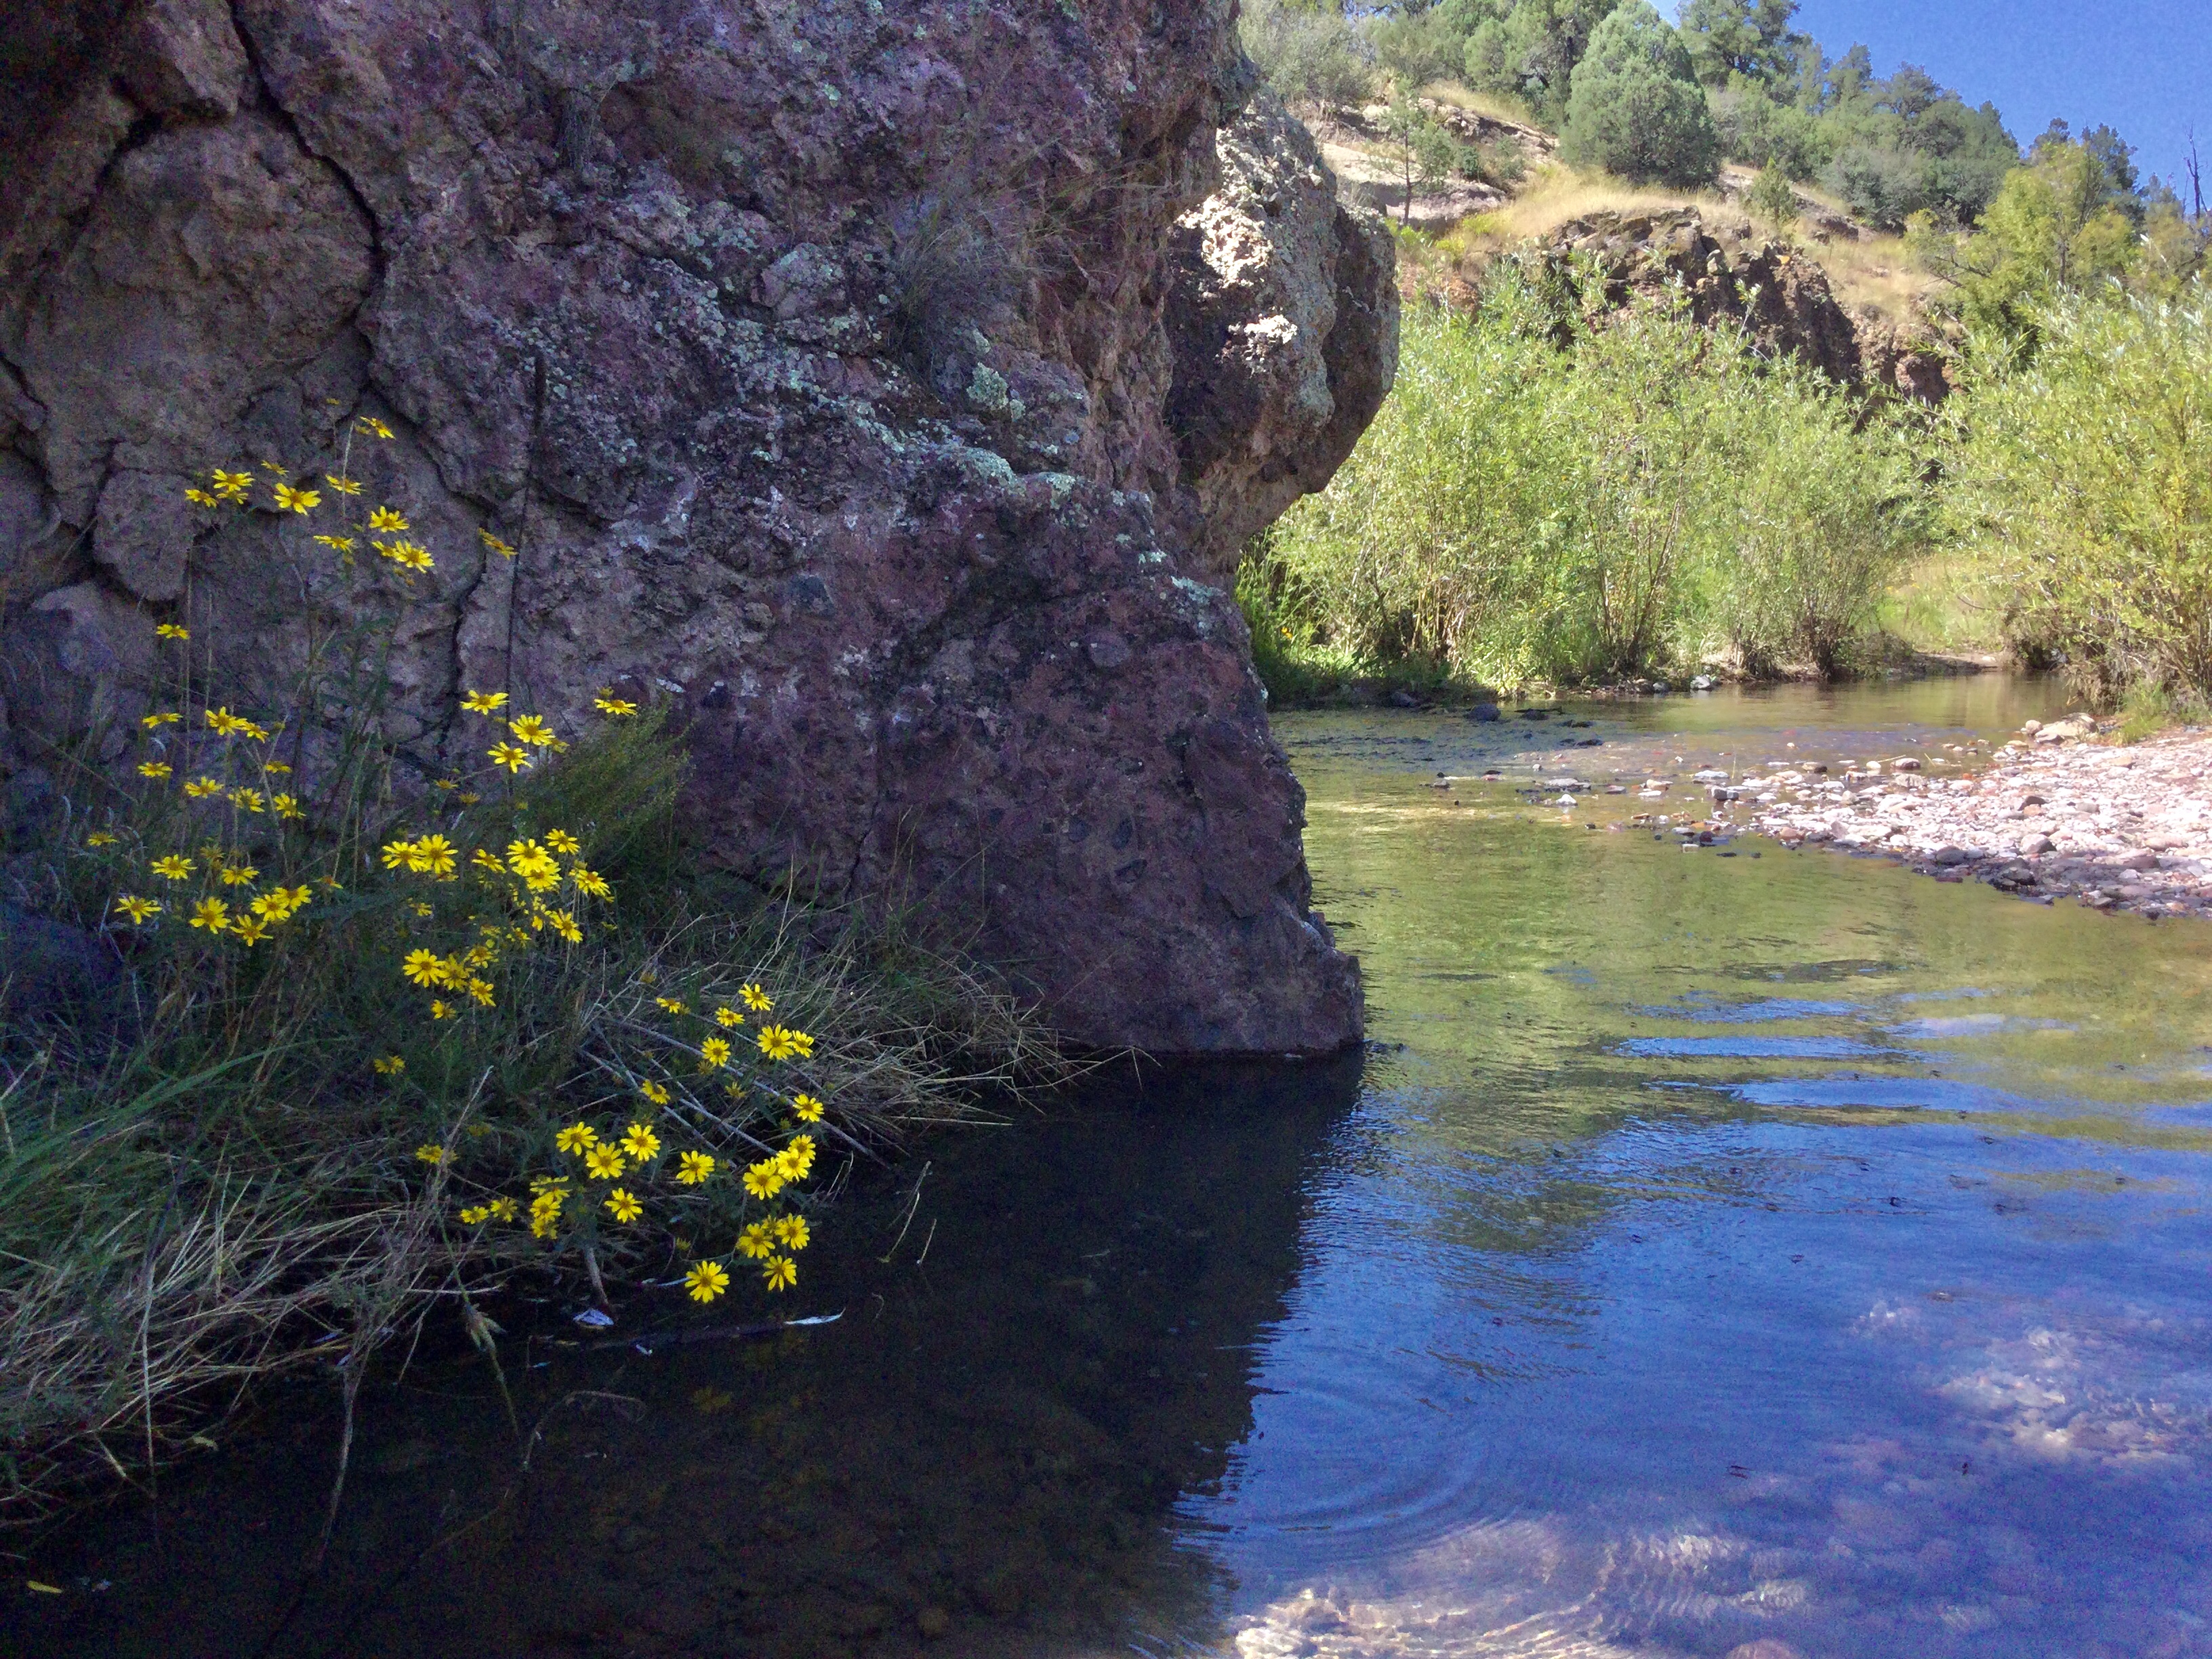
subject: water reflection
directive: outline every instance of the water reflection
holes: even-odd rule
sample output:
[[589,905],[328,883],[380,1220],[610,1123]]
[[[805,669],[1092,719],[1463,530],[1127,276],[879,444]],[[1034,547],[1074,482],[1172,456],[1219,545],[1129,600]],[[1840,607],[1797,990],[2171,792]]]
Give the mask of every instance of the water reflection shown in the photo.
[[[905,1654],[933,1644],[962,1654],[1114,1651],[1147,1633],[1207,1627],[1224,1592],[1217,1565],[1166,1527],[1180,1495],[1212,1489],[1250,1429],[1255,1353],[1299,1268],[1316,1165],[1351,1153],[1338,1140],[1360,1075],[1358,1056],[1326,1069],[1200,1072],[1136,1090],[1121,1079],[1064,1118],[937,1144],[920,1165],[830,1217],[810,1257],[809,1307],[845,1312],[839,1323],[751,1346],[724,1342],[582,1354],[538,1350],[541,1367],[516,1376],[527,1475],[487,1371],[459,1364],[420,1367],[398,1391],[370,1391],[356,1474],[328,1561],[267,1651],[289,1655]],[[332,1425],[326,1404],[291,1402],[222,1459],[173,1481],[154,1530],[142,1505],[127,1504],[38,1548],[39,1571],[73,1593],[14,1601],[13,1652],[161,1655],[258,1653],[293,1591],[331,1470]]]

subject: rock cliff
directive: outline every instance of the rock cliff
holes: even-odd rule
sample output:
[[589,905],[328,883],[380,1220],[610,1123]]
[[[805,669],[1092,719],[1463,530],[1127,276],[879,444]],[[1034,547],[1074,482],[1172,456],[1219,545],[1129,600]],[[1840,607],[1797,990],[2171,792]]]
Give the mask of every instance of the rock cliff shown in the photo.
[[742,0],[73,0],[0,24],[0,621],[9,765],[145,705],[157,623],[187,623],[199,666],[237,703],[270,699],[360,599],[264,510],[198,523],[178,510],[188,475],[273,459],[302,478],[335,465],[358,416],[388,422],[397,438],[350,452],[371,494],[405,501],[435,570],[381,597],[401,608],[389,671],[396,726],[426,776],[465,758],[456,704],[465,687],[496,687],[565,725],[609,685],[671,703],[693,745],[690,810],[732,866],[847,898],[920,898],[1040,1000],[1074,1040],[1171,1052],[1326,1052],[1360,1034],[1358,975],[1309,906],[1300,790],[1271,737],[1242,618],[1217,581],[1237,543],[1331,472],[1389,384],[1397,305],[1388,237],[1343,210],[1303,131],[1252,93],[1227,0],[854,0],[828,6]]

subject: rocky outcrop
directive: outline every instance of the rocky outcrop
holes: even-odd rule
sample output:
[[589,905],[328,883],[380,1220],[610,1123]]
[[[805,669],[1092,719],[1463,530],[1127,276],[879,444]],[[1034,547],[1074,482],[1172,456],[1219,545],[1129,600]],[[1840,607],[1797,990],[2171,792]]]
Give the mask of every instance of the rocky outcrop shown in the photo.
[[1716,234],[1695,209],[1644,214],[1597,213],[1564,226],[1551,237],[1545,256],[1562,272],[1591,271],[1609,307],[1625,306],[1634,296],[1655,297],[1679,288],[1701,325],[1725,319],[1742,325],[1761,351],[1790,354],[1841,383],[1856,383],[1862,375],[1857,337],[1852,319],[1833,295],[1824,270],[1787,245],[1757,240],[1726,230]]
[[[1269,733],[1242,617],[1207,576],[1230,545],[1328,474],[1389,380],[1389,246],[1337,212],[1291,125],[1270,114],[1229,139],[1238,208],[1212,214],[1218,133],[1250,94],[1229,0],[1098,0],[1079,8],[929,0],[807,8],[775,0],[77,0],[9,21],[0,109],[0,648],[16,758],[144,706],[157,622],[188,624],[195,664],[234,705],[269,706],[320,636],[394,609],[389,720],[426,776],[468,758],[456,711],[463,688],[493,686],[566,725],[612,684],[670,703],[693,742],[690,808],[730,866],[842,897],[919,899],[1034,994],[1076,1041],[1176,1052],[1324,1052],[1359,1035],[1358,977],[1309,907],[1299,788]],[[436,568],[420,580],[344,571],[271,510],[188,520],[173,510],[188,476],[270,459],[307,479],[344,458],[374,496],[404,501]],[[1228,274],[1204,250],[1233,213],[1270,234]],[[1163,324],[1188,299],[1210,322],[1194,333]],[[388,423],[389,444],[349,437],[359,416]]]
[[1174,298],[1166,316],[1176,368],[1168,412],[1201,514],[1194,553],[1216,580],[1231,578],[1244,544],[1301,496],[1325,485],[1378,410],[1395,375],[1400,313],[1389,231],[1371,212],[1338,202],[1335,181],[1307,130],[1287,113],[1272,91],[1263,88],[1218,143],[1223,177],[1214,195],[1178,222],[1169,247]]

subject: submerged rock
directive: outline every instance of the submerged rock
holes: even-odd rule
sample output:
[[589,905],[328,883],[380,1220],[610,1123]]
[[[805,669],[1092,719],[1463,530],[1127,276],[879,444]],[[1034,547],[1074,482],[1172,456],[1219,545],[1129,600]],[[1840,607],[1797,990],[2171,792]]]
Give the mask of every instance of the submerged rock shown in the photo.
[[[472,759],[456,707],[465,687],[497,685],[572,731],[605,686],[670,704],[693,745],[689,809],[730,867],[836,898],[918,902],[1031,993],[1075,1042],[1170,1052],[1323,1052],[1360,1035],[1358,975],[1308,907],[1300,789],[1270,735],[1242,617],[1211,577],[1233,546],[1330,475],[1390,384],[1396,334],[1389,237],[1337,204],[1310,139],[1253,88],[1227,0],[1036,9],[941,3],[779,11],[659,0],[491,9],[447,0],[82,0],[27,33],[0,105],[10,166],[0,180],[0,660],[11,718],[0,759],[133,711],[149,684],[155,622],[185,622],[234,707],[273,700],[321,635],[397,607],[390,715],[423,779]],[[276,458],[305,479],[335,465],[357,416],[388,422],[392,443],[354,440],[348,463],[375,498],[404,502],[436,568],[364,597],[315,560],[301,528],[259,509],[191,521],[177,495],[188,475]]]

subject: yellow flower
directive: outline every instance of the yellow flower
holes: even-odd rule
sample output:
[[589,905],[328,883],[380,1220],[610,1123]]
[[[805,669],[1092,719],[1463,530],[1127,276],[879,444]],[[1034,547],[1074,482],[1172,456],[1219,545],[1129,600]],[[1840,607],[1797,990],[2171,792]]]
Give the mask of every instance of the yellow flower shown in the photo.
[[778,1256],[771,1258],[763,1265],[763,1279],[766,1288],[771,1291],[780,1291],[794,1285],[798,1275],[795,1264],[787,1257]]
[[379,507],[369,512],[366,526],[372,532],[379,533],[404,532],[410,528],[408,521],[397,510],[386,507]]
[[732,1056],[732,1046],[726,1040],[718,1037],[709,1037],[702,1042],[701,1049],[702,1061],[709,1067],[720,1067],[727,1066]]
[[303,821],[306,816],[296,798],[291,794],[280,793],[271,796],[270,809],[280,819],[290,821]]
[[245,501],[252,482],[251,472],[228,472],[218,468],[211,475],[212,489],[216,495],[228,500],[241,502]]
[[470,690],[463,700],[461,707],[469,712],[489,714],[496,711],[509,700],[506,692],[489,692]]
[[394,435],[392,429],[380,419],[367,415],[356,417],[356,427],[364,434],[385,440],[392,440]]
[[251,720],[240,720],[237,728],[239,733],[256,741],[267,742],[271,735],[269,730]]
[[203,776],[185,783],[185,792],[188,797],[195,799],[205,799],[222,793],[222,787],[219,781],[210,777]]
[[97,848],[117,844],[118,837],[112,833],[105,831],[94,831],[86,836],[86,846]]
[[656,1003],[664,1010],[672,1014],[681,1015],[688,1012],[685,1003],[678,999],[661,996],[655,999]]
[[204,716],[208,726],[220,735],[226,737],[231,736],[245,724],[241,718],[233,715],[226,707],[204,710]]
[[426,548],[410,541],[396,541],[390,544],[374,544],[377,553],[406,570],[414,573],[427,572],[434,568],[434,561]]
[[258,876],[258,867],[250,866],[228,866],[222,870],[221,878],[222,884],[234,886],[250,885]]
[[508,866],[532,892],[547,890],[559,884],[558,866],[549,853],[535,841],[526,839],[510,842],[507,850]]
[[505,875],[505,868],[497,855],[483,848],[472,850],[470,861],[472,866],[495,874]]
[[766,1025],[757,1035],[757,1047],[765,1057],[776,1060],[811,1056],[813,1039],[807,1034],[776,1025]]
[[188,629],[183,626],[173,623],[163,623],[157,625],[155,631],[157,637],[187,641],[191,636]]
[[563,910],[545,912],[545,921],[559,936],[570,945],[580,945],[583,939],[582,931],[569,912]]
[[453,879],[457,874],[456,849],[442,835],[430,834],[421,837],[413,844],[409,860],[409,869],[442,879]]
[[487,1207],[493,1216],[503,1221],[512,1222],[517,1218],[518,1207],[514,1198],[504,1196],[493,1199]]
[[479,793],[465,792],[458,795],[457,799],[463,806],[470,806],[477,804],[483,799]]
[[824,1110],[823,1103],[808,1094],[801,1093],[793,1097],[793,1114],[801,1122],[814,1123],[822,1120]]
[[218,505],[217,497],[195,486],[188,487],[185,493],[187,501],[195,505],[213,508]]
[[786,1248],[794,1252],[804,1249],[811,1241],[811,1231],[807,1221],[804,1216],[790,1215],[780,1218],[773,1224],[777,1237]]
[[646,1080],[638,1084],[640,1092],[651,1102],[658,1105],[666,1105],[671,1098],[670,1091],[663,1085],[654,1081]]
[[623,1148],[633,1158],[642,1164],[657,1157],[660,1149],[660,1140],[650,1125],[638,1121],[634,1121],[629,1125],[621,1142]]
[[473,1225],[480,1224],[491,1215],[489,1206],[473,1206],[461,1208],[459,1213],[459,1218],[464,1224]]
[[275,503],[279,511],[288,510],[304,515],[319,504],[319,494],[313,489],[296,489],[286,483],[277,483],[273,487]]
[[227,798],[233,805],[251,814],[262,814],[264,810],[264,800],[259,792],[249,788],[239,787],[228,792]]
[[125,894],[118,896],[115,902],[116,909],[127,916],[134,926],[142,926],[153,915],[160,913],[163,907],[158,902],[145,897]]
[[481,539],[489,550],[505,557],[513,558],[518,554],[516,549],[488,530],[480,528],[479,534]]
[[263,769],[270,774],[281,775],[288,774],[293,769],[289,764],[274,761],[264,761]]
[[675,1177],[679,1183],[692,1186],[702,1184],[712,1176],[717,1162],[710,1154],[695,1151],[687,1151],[680,1155]]
[[338,494],[348,496],[355,496],[360,493],[361,484],[349,477],[325,473],[326,483]]
[[443,962],[435,953],[427,949],[418,948],[407,954],[401,965],[403,975],[412,982],[425,988],[433,988],[445,984],[447,977]]
[[738,1253],[750,1259],[761,1259],[774,1254],[773,1224],[766,1219],[748,1224],[741,1231],[735,1247]]
[[611,887],[596,872],[578,864],[571,868],[570,875],[577,890],[586,896],[604,900],[611,898]]
[[289,470],[285,464],[276,459],[264,458],[261,465],[264,470],[280,478],[286,477]]
[[717,1262],[702,1261],[694,1266],[686,1275],[685,1282],[690,1297],[702,1304],[711,1303],[726,1290],[729,1281],[728,1272]]
[[417,1160],[434,1165],[441,1165],[448,1161],[451,1155],[447,1149],[439,1145],[427,1143],[417,1146],[414,1155]]
[[726,1029],[735,1027],[742,1024],[743,1016],[726,1006],[716,1009],[714,1016],[717,1024]]
[[204,929],[213,933],[220,933],[227,929],[230,914],[228,907],[220,899],[206,898],[196,904],[191,913],[190,926],[195,929]]
[[584,1155],[586,1174],[594,1180],[607,1180],[620,1176],[628,1166],[618,1147],[602,1145],[590,1148]]
[[379,1075],[392,1076],[403,1073],[405,1068],[405,1063],[403,1057],[395,1054],[388,1056],[372,1059],[373,1070]]
[[252,916],[240,915],[234,919],[229,930],[250,947],[256,945],[267,936],[270,926],[265,919]]
[[319,544],[325,545],[344,555],[350,555],[356,547],[356,538],[352,537],[319,532],[313,539]]
[[429,1006],[430,1017],[434,1020],[442,1020],[452,1017],[455,1012],[452,1005],[441,999],[434,999]]
[[620,718],[635,716],[638,711],[638,704],[633,701],[615,698],[605,693],[594,697],[594,707],[611,717]]
[[532,760],[527,749],[501,741],[486,752],[495,764],[517,774],[530,767]]
[[816,1156],[817,1146],[811,1136],[802,1133],[793,1138],[781,1156],[790,1160],[796,1171],[796,1178],[802,1178],[810,1172]]
[[773,1002],[758,983],[748,983],[741,988],[740,997],[749,1009],[757,1012],[764,1012],[772,1010]]
[[152,872],[168,880],[178,881],[188,878],[194,872],[195,866],[191,860],[177,854],[169,854],[153,861],[150,866]]
[[137,769],[141,775],[155,781],[165,780],[172,775],[172,767],[166,763],[147,762],[140,764]]
[[557,1149],[562,1152],[575,1153],[587,1151],[598,1144],[597,1132],[589,1125],[580,1121],[558,1132],[556,1138]]
[[509,722],[509,730],[516,738],[534,747],[549,747],[556,741],[556,735],[549,725],[539,716],[531,714]]
[[471,978],[461,988],[482,1006],[494,1006],[494,987],[488,981],[480,978]]
[[642,1212],[643,1206],[626,1189],[617,1188],[611,1190],[604,1202],[605,1206],[617,1222],[625,1224],[635,1220]]
[[772,1158],[749,1165],[743,1177],[744,1186],[752,1196],[764,1200],[773,1197],[786,1183],[787,1179],[778,1158]]
[[546,844],[552,851],[563,855],[572,856],[580,852],[581,845],[573,836],[564,830],[556,829],[546,830],[544,838]]
[[181,718],[181,714],[174,711],[161,711],[142,716],[141,725],[149,730],[155,729],[163,725],[177,723]]

